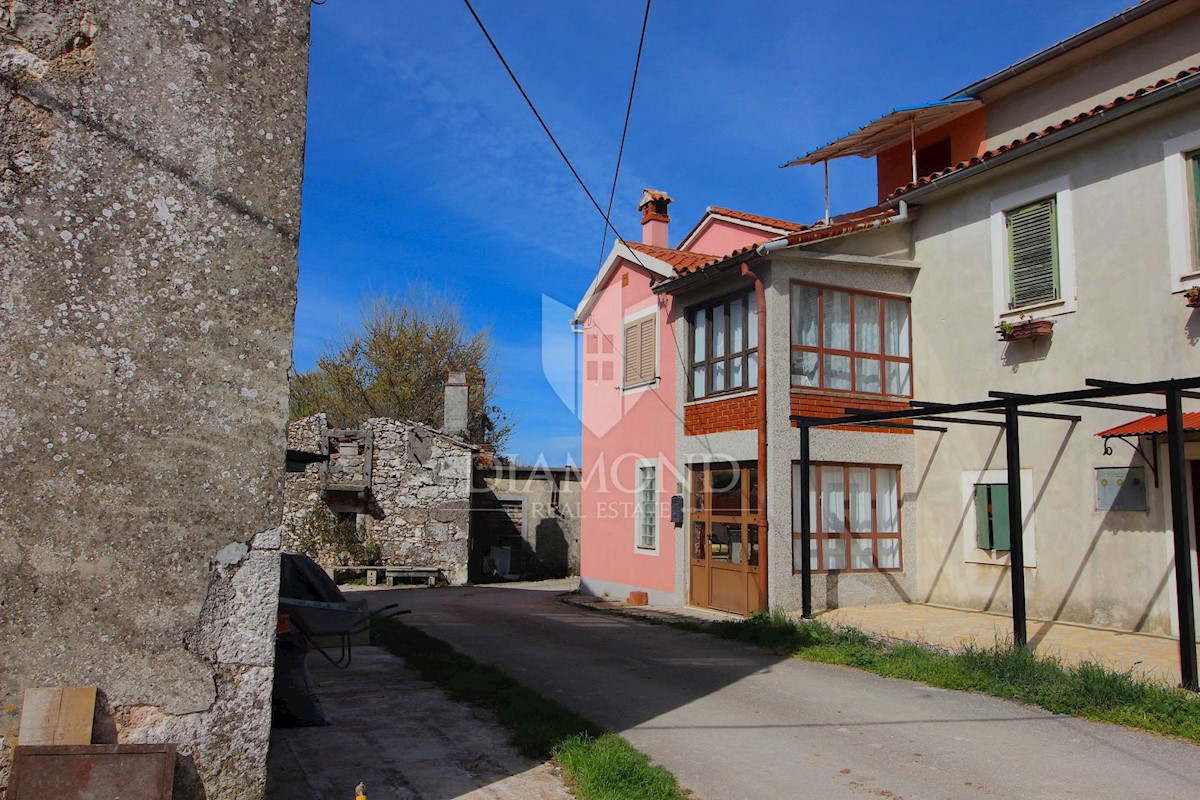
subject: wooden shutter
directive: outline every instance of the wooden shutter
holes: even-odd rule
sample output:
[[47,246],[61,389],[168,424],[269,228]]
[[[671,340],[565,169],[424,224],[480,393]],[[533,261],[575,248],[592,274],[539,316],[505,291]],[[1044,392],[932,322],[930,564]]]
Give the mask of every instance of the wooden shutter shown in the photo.
[[976,531],[977,545],[978,549],[991,549],[991,537],[988,490],[988,485],[975,485],[975,492]]
[[624,357],[623,386],[628,387],[651,382],[655,379],[656,316],[652,316],[626,325],[624,329]]
[[1010,309],[1042,302],[1056,300],[1060,297],[1055,201],[1052,197],[1007,213],[1007,218],[1011,272]]
[[640,359],[640,327],[636,322],[625,326],[624,331],[623,374],[623,386],[632,386],[636,381]]

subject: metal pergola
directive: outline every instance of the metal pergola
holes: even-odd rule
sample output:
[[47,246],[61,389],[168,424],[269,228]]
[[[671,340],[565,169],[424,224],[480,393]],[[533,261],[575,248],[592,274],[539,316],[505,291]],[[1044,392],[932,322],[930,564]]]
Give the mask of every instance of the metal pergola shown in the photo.
[[[1020,422],[1021,418],[1080,422],[1080,416],[1029,410],[1032,406],[1055,405],[1129,411],[1146,414],[1165,414],[1178,612],[1182,687],[1200,692],[1196,653],[1196,623],[1194,614],[1186,484],[1182,398],[1200,399],[1200,377],[1138,383],[1086,379],[1086,389],[1036,395],[991,391],[988,400],[955,404],[912,401],[910,409],[895,411],[863,411],[847,408],[845,417],[821,418],[796,415],[789,417],[800,432],[800,475],[802,578],[802,614],[806,619],[812,617],[812,589],[810,492],[810,431],[814,428],[841,426],[878,427],[899,427],[899,420],[905,429],[946,432],[947,428],[919,424],[914,421],[990,426],[1005,429],[1010,537],[1010,573],[1014,643],[1027,647],[1022,498],[1020,486]],[[1110,399],[1149,394],[1163,395],[1164,408],[1114,402]]]

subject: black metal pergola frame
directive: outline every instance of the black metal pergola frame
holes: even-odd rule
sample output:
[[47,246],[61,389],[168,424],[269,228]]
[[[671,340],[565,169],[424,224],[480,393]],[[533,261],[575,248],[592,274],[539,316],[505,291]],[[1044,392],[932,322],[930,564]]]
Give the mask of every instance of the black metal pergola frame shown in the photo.
[[[1186,487],[1182,398],[1200,399],[1200,377],[1137,383],[1126,383],[1095,379],[1086,380],[1087,389],[1035,395],[990,391],[988,400],[955,404],[912,401],[911,408],[897,411],[862,411],[847,408],[845,417],[821,418],[796,415],[789,417],[800,432],[800,472],[802,579],[802,616],[812,617],[811,512],[809,505],[810,477],[810,431],[814,428],[841,426],[900,427],[897,422],[907,429],[946,432],[946,428],[918,424],[914,421],[978,425],[1005,429],[1010,531],[1010,573],[1014,643],[1027,647],[1022,498],[1020,487],[1020,421],[1022,417],[1080,422],[1080,416],[1027,410],[1030,406],[1063,405],[1166,415],[1169,474],[1179,628],[1181,683],[1184,688],[1200,692],[1196,652],[1196,626],[1192,590],[1192,572]],[[1165,397],[1164,409],[1114,402],[1109,399],[1157,393]],[[957,416],[971,413],[1001,415],[1004,420]]]

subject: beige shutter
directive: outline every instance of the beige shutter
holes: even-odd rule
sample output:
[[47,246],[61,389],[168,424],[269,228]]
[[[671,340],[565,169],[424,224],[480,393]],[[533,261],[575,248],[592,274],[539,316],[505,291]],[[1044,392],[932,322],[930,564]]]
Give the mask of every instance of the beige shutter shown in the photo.
[[638,382],[643,383],[654,381],[655,376],[655,363],[656,331],[655,327],[656,317],[651,316],[640,323],[640,353]]
[[630,386],[636,383],[640,361],[640,326],[636,323],[625,325],[624,333],[623,368],[623,386]]

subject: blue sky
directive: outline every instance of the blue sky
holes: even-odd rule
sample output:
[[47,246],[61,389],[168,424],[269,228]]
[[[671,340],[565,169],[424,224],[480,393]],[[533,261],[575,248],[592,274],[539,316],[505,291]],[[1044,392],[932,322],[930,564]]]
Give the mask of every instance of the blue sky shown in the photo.
[[[462,3],[457,0],[329,0],[313,9],[295,361],[298,370],[309,370],[324,347],[355,324],[360,299],[422,285],[456,296],[474,326],[490,327],[496,347],[499,402],[518,425],[507,449],[521,461],[579,462],[580,423],[544,377],[541,358],[543,295],[573,309],[599,267],[604,224],[553,149]],[[813,3],[758,0],[654,0],[612,220],[625,239],[641,238],[636,204],[645,186],[671,194],[671,244],[676,244],[710,204],[804,222],[823,215],[822,174],[818,167],[777,168],[779,164],[855,129],[893,108],[937,99],[1122,10],[1131,0],[1046,0]],[[644,0],[473,0],[473,5],[564,149],[601,203],[607,203],[644,7]],[[874,203],[873,163],[851,158],[831,165],[833,213]]]

